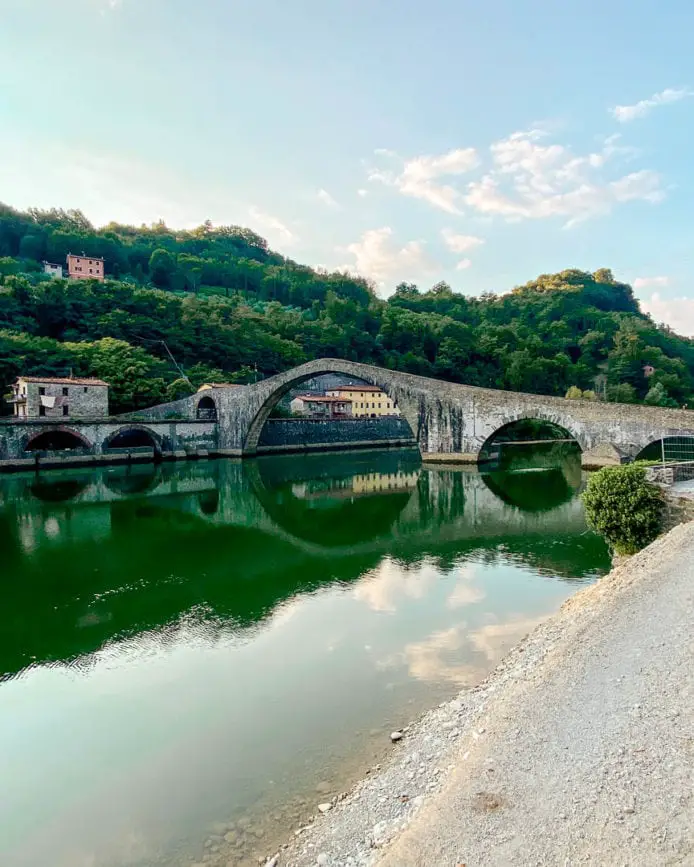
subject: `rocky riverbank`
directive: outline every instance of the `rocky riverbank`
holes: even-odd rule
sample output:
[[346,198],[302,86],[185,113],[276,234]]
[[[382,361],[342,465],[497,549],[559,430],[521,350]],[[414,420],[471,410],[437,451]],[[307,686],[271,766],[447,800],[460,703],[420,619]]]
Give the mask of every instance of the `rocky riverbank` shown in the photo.
[[449,865],[556,864],[585,862],[636,865],[686,863],[694,850],[691,789],[694,705],[691,629],[694,621],[694,522],[679,526],[572,599],[522,641],[483,683],[433,710],[407,728],[392,746],[392,756],[349,792],[321,805],[314,822],[298,829],[293,840],[270,862],[288,867],[353,867],[381,863],[391,867]]

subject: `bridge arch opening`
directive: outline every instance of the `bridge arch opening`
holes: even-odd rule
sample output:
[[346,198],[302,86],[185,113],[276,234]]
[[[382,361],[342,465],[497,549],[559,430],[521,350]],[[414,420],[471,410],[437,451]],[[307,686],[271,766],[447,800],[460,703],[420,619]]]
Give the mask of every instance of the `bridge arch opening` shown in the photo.
[[[319,448],[328,448],[332,445],[339,448],[362,447],[367,442],[377,446],[396,442],[416,447],[417,411],[399,399],[398,391],[385,382],[378,382],[376,378],[340,370],[339,362],[336,366],[295,375],[277,386],[268,396],[251,422],[244,446],[244,452],[270,451],[279,446],[289,450],[295,445],[298,451],[315,444]],[[339,425],[332,431],[318,425],[301,426],[297,424],[294,430],[293,422],[310,422],[329,421]],[[276,419],[291,423],[282,429],[272,424]],[[323,436],[328,437],[324,443],[320,441]]]
[[637,453],[635,460],[651,460],[669,463],[694,461],[694,436],[669,436],[651,442]]
[[199,400],[196,407],[196,420],[205,420],[216,421],[218,417],[216,402],[208,394]]
[[42,451],[54,451],[91,450],[92,446],[87,439],[75,431],[65,428],[57,428],[41,432],[29,438],[25,446],[25,451],[35,452]]
[[486,439],[481,448],[478,457],[478,463],[494,468],[508,470],[515,470],[556,467],[562,466],[571,457],[578,461],[580,467],[581,446],[577,438],[569,430],[553,421],[536,417],[515,419],[501,426]]
[[161,445],[159,439],[153,432],[146,428],[141,426],[129,426],[120,429],[105,440],[104,445],[104,451],[115,450],[119,451],[143,448],[152,448],[156,456],[161,453]]

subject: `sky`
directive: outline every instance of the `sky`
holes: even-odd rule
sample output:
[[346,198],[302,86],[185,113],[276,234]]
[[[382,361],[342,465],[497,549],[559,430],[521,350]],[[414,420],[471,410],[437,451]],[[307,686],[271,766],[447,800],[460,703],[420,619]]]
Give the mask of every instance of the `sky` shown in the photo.
[[617,278],[632,283],[644,309],[682,333],[694,335],[694,160],[690,157],[694,135],[694,3],[684,0],[311,0],[0,0],[0,199],[13,206],[80,208],[98,226],[113,220],[141,225],[163,219],[172,227],[191,227],[205,221],[250,226],[286,256],[309,265],[350,270],[372,279],[384,297],[403,279],[426,289],[441,279],[463,294],[506,291],[539,275],[569,268],[611,268]]

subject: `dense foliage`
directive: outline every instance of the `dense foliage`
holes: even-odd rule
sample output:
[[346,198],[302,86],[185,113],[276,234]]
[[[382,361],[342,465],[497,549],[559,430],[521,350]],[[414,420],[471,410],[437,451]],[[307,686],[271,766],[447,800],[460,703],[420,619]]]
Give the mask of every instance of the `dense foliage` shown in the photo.
[[[315,357],[335,356],[486,387],[575,396],[632,402],[645,400],[658,405],[681,405],[694,400],[694,342],[656,325],[641,312],[629,286],[615,280],[608,269],[591,273],[574,270],[543,276],[504,295],[462,296],[441,282],[426,292],[402,283],[386,302],[378,298],[368,281],[346,274],[317,271],[273,253],[262,238],[246,228],[203,225],[191,231],[175,231],[162,224],[139,228],[114,224],[96,230],[79,211],[18,211],[0,204],[0,380],[5,388],[18,373],[100,375],[112,383],[113,410],[119,411],[181,396],[190,389],[168,352],[195,386],[207,378],[242,381],[273,374]],[[63,264],[69,251],[105,258],[106,282],[56,280],[42,273],[42,259]],[[647,364],[656,370],[648,379],[643,372]]]
[[583,496],[587,520],[590,526],[605,537],[618,554],[633,554],[654,540],[662,530],[664,501],[662,491],[646,480],[645,469],[637,464],[615,467],[606,467],[591,476]]

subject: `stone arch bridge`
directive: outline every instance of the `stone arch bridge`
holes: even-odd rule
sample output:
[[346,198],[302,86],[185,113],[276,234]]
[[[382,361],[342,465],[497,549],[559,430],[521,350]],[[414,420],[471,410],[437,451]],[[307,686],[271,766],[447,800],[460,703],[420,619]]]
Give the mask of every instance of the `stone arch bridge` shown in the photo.
[[291,389],[320,374],[337,373],[378,386],[394,400],[410,428],[424,460],[475,462],[485,443],[504,426],[523,419],[541,419],[558,425],[579,443],[585,465],[598,465],[632,458],[651,443],[669,437],[694,436],[694,411],[585,401],[570,401],[560,398],[479,388],[417,376],[340,359],[317,359],[251,386],[209,389],[181,400],[120,417],[95,420],[72,420],[67,424],[42,420],[22,421],[10,420],[0,424],[0,466],[29,466],[36,451],[49,452],[59,437],[70,438],[72,455],[87,462],[116,456],[119,446],[131,455],[139,449],[164,457],[185,457],[211,454],[242,457],[257,455],[261,431],[276,403]]
[[669,437],[694,436],[694,411],[634,405],[568,400],[561,398],[480,388],[437,380],[340,359],[318,359],[255,384],[243,387],[214,389],[137,414],[143,420],[164,419],[173,415],[189,419],[217,417],[217,451],[221,454],[242,457],[256,455],[261,431],[273,407],[289,390],[312,378],[325,373],[337,373],[378,386],[394,400],[410,427],[424,460],[476,462],[483,445],[504,426],[523,419],[538,419],[551,422],[565,429],[580,445],[586,465],[614,462],[634,457],[650,443]]

